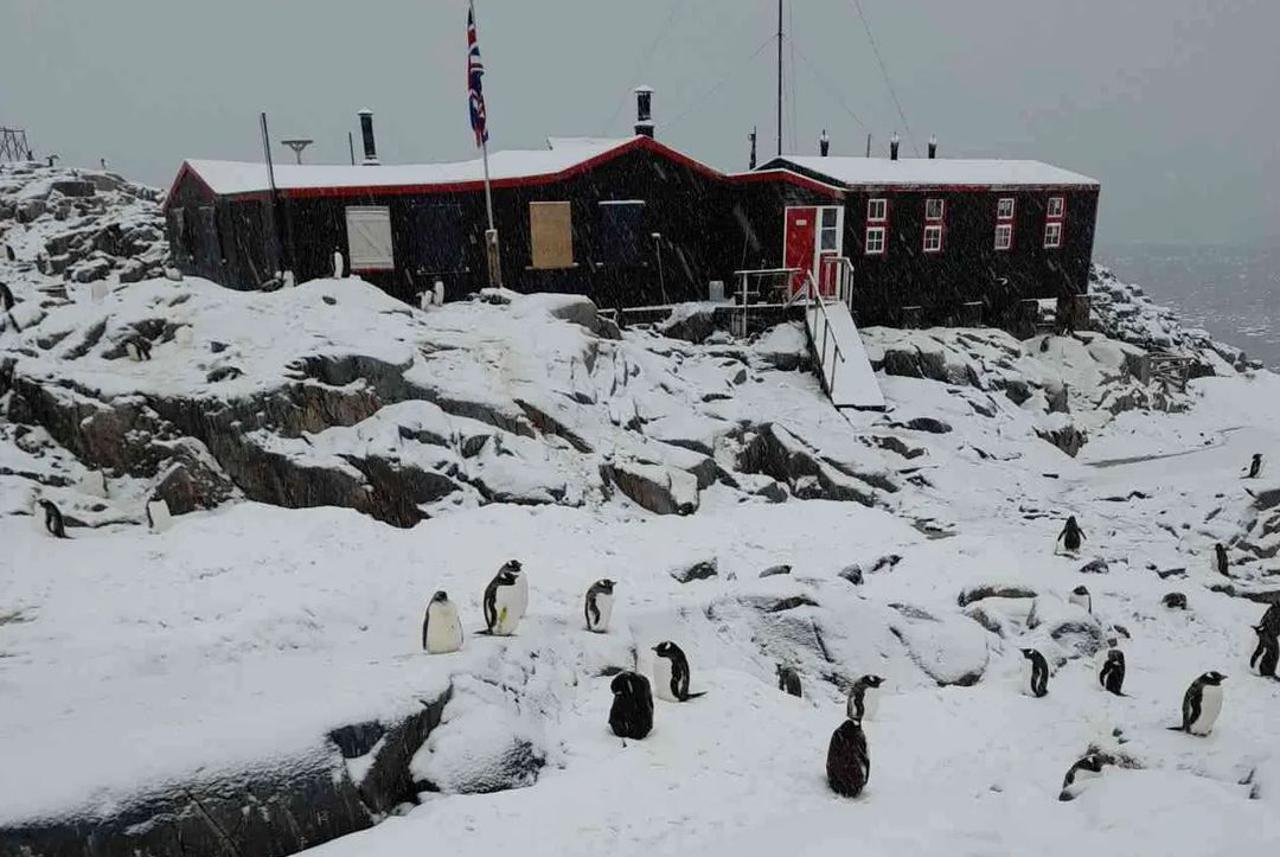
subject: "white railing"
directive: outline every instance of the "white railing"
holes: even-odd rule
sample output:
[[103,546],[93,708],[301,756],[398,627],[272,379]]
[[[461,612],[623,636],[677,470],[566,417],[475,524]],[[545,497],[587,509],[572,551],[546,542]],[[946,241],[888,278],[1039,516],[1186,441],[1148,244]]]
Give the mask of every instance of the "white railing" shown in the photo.
[[[801,269],[791,268],[736,270],[733,274],[738,281],[738,304],[741,312],[737,334],[745,337],[747,333],[748,306],[764,296],[766,289],[775,292],[789,286],[794,275],[801,273]],[[783,303],[788,306],[793,302],[793,298],[788,298]]]
[[[803,293],[807,302],[806,311],[806,327],[813,347],[819,357],[820,377],[829,396],[833,394],[837,371],[844,358],[842,350],[830,332],[831,324],[827,308],[827,302],[811,272],[805,272],[804,284],[797,294]],[[827,365],[828,343],[831,347],[833,358],[831,365],[830,378],[827,377]],[[821,322],[821,340],[819,345],[819,322]]]

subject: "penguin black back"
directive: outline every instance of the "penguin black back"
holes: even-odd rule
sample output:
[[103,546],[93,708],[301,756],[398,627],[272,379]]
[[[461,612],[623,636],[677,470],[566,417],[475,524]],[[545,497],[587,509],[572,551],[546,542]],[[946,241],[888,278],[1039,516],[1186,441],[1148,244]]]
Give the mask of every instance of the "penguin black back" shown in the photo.
[[1228,556],[1225,547],[1220,543],[1216,543],[1214,547],[1215,553],[1215,567],[1217,572],[1223,576],[1230,577]]
[[584,614],[588,630],[600,626],[602,615],[597,600],[599,595],[612,595],[615,584],[611,579],[601,579],[590,586],[586,594],[584,606]]
[[1276,672],[1278,661],[1280,661],[1280,640],[1275,633],[1269,633],[1264,625],[1253,626],[1258,638],[1258,644],[1250,660],[1250,667],[1257,669],[1259,675],[1266,677],[1277,678]]
[[45,526],[47,531],[56,538],[68,538],[65,529],[64,519],[60,511],[56,505],[47,499],[41,499],[38,504],[45,510]]
[[1059,797],[1059,801],[1069,801],[1074,799],[1076,795],[1072,790],[1073,786],[1077,784],[1078,780],[1088,777],[1095,777],[1101,775],[1104,760],[1098,754],[1090,753],[1073,764],[1065,776]]
[[1030,663],[1029,690],[1035,697],[1040,698],[1046,696],[1049,676],[1048,664],[1043,655],[1038,650],[1027,648],[1021,650],[1024,657]]
[[1260,474],[1262,466],[1262,454],[1256,452],[1252,457],[1249,465],[1247,469],[1247,478],[1257,478]]
[[497,591],[500,586],[514,586],[521,568],[519,561],[512,560],[502,566],[498,572],[485,588],[482,601],[482,608],[486,624],[486,628],[491,634],[498,622],[497,597]]
[[11,291],[3,281],[0,281],[0,309],[7,313],[12,310],[15,303],[14,297]]
[[790,695],[797,697],[802,697],[802,690],[800,677],[797,671],[792,667],[782,664],[778,664],[776,668],[778,680],[779,689]]
[[1275,602],[1270,605],[1265,612],[1259,624],[1264,628],[1270,636],[1280,636],[1280,602]]
[[1099,673],[1099,682],[1104,689],[1117,696],[1123,696],[1122,689],[1126,670],[1124,653],[1118,649],[1110,649],[1107,654],[1105,661]]
[[610,727],[616,735],[623,738],[642,739],[651,731],[653,725],[654,705],[649,680],[645,677],[632,671],[624,671],[615,676],[611,683],[613,701],[609,717]]
[[690,693],[689,689],[691,672],[687,657],[680,647],[671,641],[665,641],[652,649],[660,659],[664,659],[669,662],[670,672],[670,693],[676,700],[683,702],[702,696],[706,692]]
[[829,784],[833,791],[845,797],[856,797],[863,791],[869,779],[870,769],[869,751],[864,731],[859,723],[847,718],[834,732],[830,741],[827,760],[827,775]]
[[1078,551],[1085,536],[1074,516],[1069,516],[1059,537],[1068,551]]

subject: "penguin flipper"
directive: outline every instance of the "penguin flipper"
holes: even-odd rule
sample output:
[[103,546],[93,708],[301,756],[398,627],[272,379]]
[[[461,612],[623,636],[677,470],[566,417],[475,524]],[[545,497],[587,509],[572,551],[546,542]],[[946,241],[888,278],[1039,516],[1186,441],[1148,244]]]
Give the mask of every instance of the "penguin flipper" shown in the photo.
[[424,651],[427,650],[428,644],[429,609],[424,615],[424,618],[422,626],[422,647]]

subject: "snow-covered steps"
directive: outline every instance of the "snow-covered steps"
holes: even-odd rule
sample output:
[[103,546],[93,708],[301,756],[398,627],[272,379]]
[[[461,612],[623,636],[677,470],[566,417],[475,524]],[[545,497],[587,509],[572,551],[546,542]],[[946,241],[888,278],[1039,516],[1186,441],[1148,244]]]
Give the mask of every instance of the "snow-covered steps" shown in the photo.
[[815,355],[820,367],[823,384],[835,407],[865,410],[884,410],[885,401],[867,356],[859,333],[846,304],[836,301],[812,301],[806,309],[806,326]]

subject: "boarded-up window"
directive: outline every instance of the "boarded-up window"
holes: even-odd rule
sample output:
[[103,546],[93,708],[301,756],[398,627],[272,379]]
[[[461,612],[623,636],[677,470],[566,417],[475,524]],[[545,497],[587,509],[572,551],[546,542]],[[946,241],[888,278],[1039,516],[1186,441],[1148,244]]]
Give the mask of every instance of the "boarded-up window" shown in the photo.
[[381,271],[394,269],[394,256],[389,207],[366,207],[352,206],[346,208],[346,218],[350,271]]
[[618,201],[604,201],[599,204],[600,221],[597,245],[600,258],[607,263],[628,266],[638,266],[644,259],[645,244],[644,223],[645,202],[640,200],[622,200]]
[[532,267],[536,269],[558,269],[573,267],[572,226],[569,202],[530,202],[530,222]]
[[168,211],[169,231],[174,258],[180,263],[188,262],[191,257],[190,239],[187,230],[185,214],[185,210],[179,206]]

